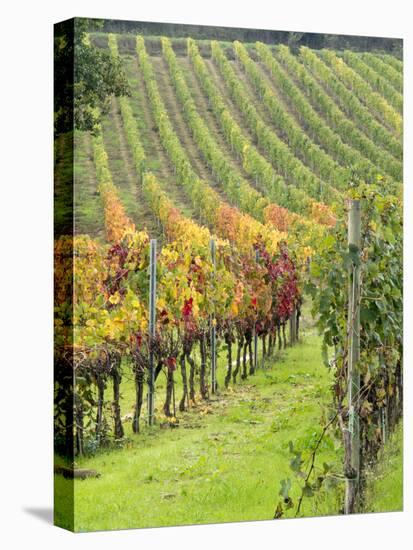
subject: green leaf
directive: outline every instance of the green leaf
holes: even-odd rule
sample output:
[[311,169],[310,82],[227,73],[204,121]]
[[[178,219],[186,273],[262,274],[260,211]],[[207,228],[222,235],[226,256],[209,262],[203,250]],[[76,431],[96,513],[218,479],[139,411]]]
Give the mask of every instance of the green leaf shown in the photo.
[[314,262],[312,262],[310,266],[310,273],[312,277],[317,278],[321,276],[321,269],[319,265]]
[[291,469],[295,472],[296,472],[300,471],[302,463],[301,452],[300,452],[296,454],[295,458],[291,460],[290,465]]
[[324,462],[323,464],[323,468],[324,474],[326,474],[331,470],[331,466],[328,463]]
[[289,497],[289,492],[291,488],[292,484],[290,479],[288,477],[287,479],[283,479],[280,483],[281,487],[279,493],[279,495],[283,497],[284,500],[287,500]]
[[307,482],[303,489],[303,495],[307,497],[312,497],[314,496],[314,492],[310,484]]
[[283,509],[282,504],[283,503],[279,502],[276,509],[274,517],[274,519],[280,519],[283,515]]
[[321,245],[322,247],[327,248],[331,248],[336,242],[336,237],[331,234],[329,234],[322,240]]
[[382,234],[384,239],[391,244],[394,244],[395,242],[395,237],[389,225],[383,227],[382,230]]
[[373,322],[377,317],[377,316],[374,311],[368,308],[361,306],[360,311],[360,320],[362,324]]

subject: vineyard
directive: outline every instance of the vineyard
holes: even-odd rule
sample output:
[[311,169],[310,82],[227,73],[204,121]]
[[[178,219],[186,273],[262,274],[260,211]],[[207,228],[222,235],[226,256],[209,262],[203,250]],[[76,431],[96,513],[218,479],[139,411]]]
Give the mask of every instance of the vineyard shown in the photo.
[[[84,36],[84,46],[104,52],[124,71],[128,93],[110,98],[92,130],[57,135],[55,145],[55,196],[57,233],[55,242],[55,420],[58,490],[62,496],[71,490],[69,476],[75,479],[75,530],[86,530],[346,513],[368,510],[368,475],[401,422],[403,402],[402,262],[403,96],[402,63],[395,57],[379,52],[315,50],[303,46],[297,51],[281,45],[93,33]],[[68,145],[74,143],[73,237],[67,200]]]

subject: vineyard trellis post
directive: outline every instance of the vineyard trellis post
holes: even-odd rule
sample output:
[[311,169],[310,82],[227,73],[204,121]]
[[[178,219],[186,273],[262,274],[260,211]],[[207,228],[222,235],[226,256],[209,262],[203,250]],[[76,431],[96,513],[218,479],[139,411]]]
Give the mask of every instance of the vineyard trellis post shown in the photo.
[[[215,314],[211,317],[210,324],[210,330],[211,364],[211,393],[215,395],[217,383],[216,382],[216,335]],[[215,276],[216,257],[216,253],[215,240],[211,238],[210,243],[211,259],[213,267],[213,276]]]
[[[256,324],[254,321],[254,327],[253,331],[254,339],[254,356],[253,360],[254,366],[254,371],[258,370],[257,369],[258,361],[258,336],[256,328]],[[257,249],[255,252],[255,259],[258,264],[259,258],[259,252]]]
[[347,462],[346,489],[344,510],[346,514],[354,513],[356,508],[356,500],[359,487],[360,459],[360,425],[358,413],[359,409],[360,375],[359,369],[360,347],[360,260],[359,253],[361,245],[361,204],[359,200],[349,200],[348,230],[348,243],[350,252],[356,255],[350,265],[349,272],[349,294],[348,317],[348,398],[348,429],[349,433],[347,455]]
[[156,331],[156,259],[157,239],[150,239],[150,274],[149,297],[149,340],[150,344],[149,351],[149,373],[148,396],[148,421],[149,425],[154,425],[155,393],[155,375],[154,360],[153,343]]

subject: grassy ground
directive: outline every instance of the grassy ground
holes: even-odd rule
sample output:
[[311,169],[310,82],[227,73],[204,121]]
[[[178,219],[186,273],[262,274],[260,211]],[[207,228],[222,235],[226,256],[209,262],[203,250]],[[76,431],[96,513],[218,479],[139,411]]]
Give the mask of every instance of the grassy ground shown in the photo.
[[[281,480],[291,478],[293,485],[291,495],[295,506],[300,492],[298,482],[290,468],[289,441],[302,450],[308,449],[320,431],[321,419],[330,402],[330,374],[321,361],[320,340],[311,327],[304,323],[300,344],[281,352],[259,369],[255,375],[225,391],[222,386],[225,370],[225,350],[221,350],[218,362],[219,395],[207,403],[199,401],[188,413],[178,413],[178,426],[174,429],[162,427],[161,412],[166,382],[160,377],[157,383],[157,398],[158,424],[151,429],[144,424],[140,435],[133,435],[130,421],[124,423],[127,441],[123,448],[100,451],[95,455],[78,460],[77,467],[96,469],[101,475],[99,479],[76,480],[74,485],[75,503],[75,531],[85,531],[268,519],[272,518],[278,501]],[[368,475],[365,502],[366,513],[402,510],[402,428],[401,424],[383,449],[376,466]],[[344,485],[340,480],[337,485],[323,490],[317,497],[305,499],[300,516],[337,514],[342,506]],[[317,456],[316,466],[320,468],[327,461],[335,472],[341,472],[341,441],[328,438]],[[132,414],[134,401],[134,386],[131,375],[126,370],[122,384],[122,415]],[[72,483],[57,474],[55,478],[57,500],[72,491]],[[64,526],[73,511],[58,507],[57,523]],[[181,393],[181,381],[176,375],[176,399],[178,403]],[[296,506],[285,516],[293,518]],[[110,386],[106,398],[110,400]]]
[[401,423],[385,446],[379,457],[377,465],[368,475],[365,512],[382,512],[399,511],[403,510],[403,428]]
[[73,165],[74,187],[74,222],[76,234],[87,234],[95,238],[100,237],[104,238],[104,215],[101,198],[97,190],[98,186],[94,167],[92,139],[89,133],[83,132],[76,132],[74,144],[74,161]]
[[[179,428],[145,427],[141,435],[132,435],[130,423],[126,426],[130,441],[125,448],[100,453],[93,457],[80,460],[77,466],[96,469],[101,475],[100,479],[75,480],[75,530],[80,531],[251,520],[272,519],[278,499],[280,480],[293,477],[289,465],[291,458],[288,447],[289,440],[303,448],[308,447],[319,429],[323,409],[329,402],[329,374],[321,362],[319,337],[307,332],[300,344],[284,352],[270,365],[228,391],[221,391],[218,397],[206,405],[199,403],[195,409],[179,416]],[[340,504],[340,492],[335,489],[318,501],[308,498],[303,509],[303,515],[336,514]],[[328,461],[339,466],[340,456],[339,446],[326,444],[319,454],[318,464]],[[130,411],[133,403],[132,383],[124,383],[123,414]],[[56,475],[58,490],[63,493],[70,482]],[[158,410],[164,391],[158,384]],[[219,380],[222,389],[224,370],[221,366]],[[292,495],[296,501],[298,486],[294,487]]]

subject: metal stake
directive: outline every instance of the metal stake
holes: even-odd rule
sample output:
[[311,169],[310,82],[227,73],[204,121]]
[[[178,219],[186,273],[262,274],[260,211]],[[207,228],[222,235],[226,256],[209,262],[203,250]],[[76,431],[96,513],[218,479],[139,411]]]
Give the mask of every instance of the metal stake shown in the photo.
[[149,340],[150,344],[149,359],[148,409],[148,422],[151,427],[154,423],[155,389],[155,381],[154,354],[152,348],[156,330],[156,255],[157,239],[151,239],[150,244],[150,278],[149,301]]
[[[214,394],[216,393],[216,338],[215,315],[212,315],[210,322],[210,332],[211,354],[211,393]],[[211,256],[212,264],[214,269],[213,276],[215,276],[216,256],[216,252],[215,243],[214,239],[210,239],[210,244]]]

